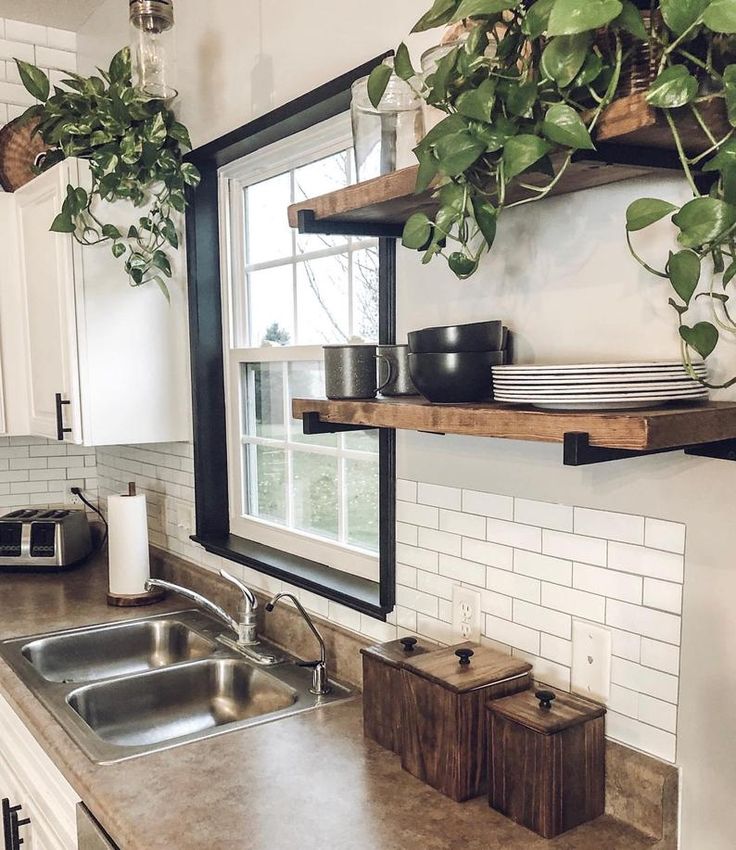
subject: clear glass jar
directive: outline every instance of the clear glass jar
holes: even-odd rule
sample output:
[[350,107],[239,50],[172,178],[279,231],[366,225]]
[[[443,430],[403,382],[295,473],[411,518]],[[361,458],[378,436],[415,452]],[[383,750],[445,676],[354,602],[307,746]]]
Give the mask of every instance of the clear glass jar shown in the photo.
[[173,85],[175,52],[173,0],[130,0],[130,13],[129,22],[132,75],[135,87],[150,97],[165,100],[172,100],[178,93]]
[[356,161],[358,180],[365,181],[417,163],[413,150],[425,135],[424,118],[421,99],[406,82],[393,75],[377,109],[372,105],[368,96],[367,77],[357,80],[352,87],[351,113]]

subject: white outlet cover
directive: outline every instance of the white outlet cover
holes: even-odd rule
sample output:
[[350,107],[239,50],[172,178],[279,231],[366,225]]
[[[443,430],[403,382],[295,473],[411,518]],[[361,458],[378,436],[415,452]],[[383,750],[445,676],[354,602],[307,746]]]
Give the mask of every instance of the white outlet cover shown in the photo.
[[453,633],[461,640],[480,644],[481,620],[481,597],[479,592],[456,584],[452,590]]
[[573,692],[600,702],[607,702],[610,696],[612,640],[611,632],[605,628],[581,621],[573,621],[572,673],[571,688]]

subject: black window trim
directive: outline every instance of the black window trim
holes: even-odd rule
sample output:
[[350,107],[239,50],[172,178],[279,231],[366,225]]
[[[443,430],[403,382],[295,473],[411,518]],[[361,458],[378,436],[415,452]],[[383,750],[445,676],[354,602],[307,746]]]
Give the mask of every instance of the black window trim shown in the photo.
[[[220,281],[219,194],[218,169],[253,152],[347,111],[350,107],[350,88],[353,82],[368,73],[387,53],[191,152],[186,159],[196,165],[203,176],[198,191],[191,193],[186,219],[188,287],[193,413],[196,532],[191,538],[209,552],[244,565],[383,621],[395,605],[395,512],[396,446],[394,430],[381,429],[379,436],[379,583],[373,582],[230,533],[222,312]],[[379,343],[395,343],[396,303],[396,251],[394,239],[379,239]]]

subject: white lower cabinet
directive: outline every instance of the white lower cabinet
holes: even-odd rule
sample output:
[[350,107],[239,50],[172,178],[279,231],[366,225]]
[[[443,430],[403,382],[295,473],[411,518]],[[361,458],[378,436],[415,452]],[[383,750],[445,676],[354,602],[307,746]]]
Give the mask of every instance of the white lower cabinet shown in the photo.
[[78,850],[76,811],[80,798],[65,779],[6,701],[0,696],[0,800],[7,801],[4,808],[20,806],[14,813],[20,821],[30,821],[19,827],[18,834],[24,842],[18,847],[13,836],[4,834],[5,842],[2,850]]

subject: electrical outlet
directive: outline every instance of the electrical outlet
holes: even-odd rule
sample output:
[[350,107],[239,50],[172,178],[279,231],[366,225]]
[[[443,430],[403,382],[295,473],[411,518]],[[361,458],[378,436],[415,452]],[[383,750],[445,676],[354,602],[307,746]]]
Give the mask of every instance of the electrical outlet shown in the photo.
[[64,506],[67,508],[81,509],[86,507],[85,506],[81,499],[79,495],[71,492],[71,489],[67,489],[65,493]]
[[580,621],[573,621],[573,654],[571,687],[572,691],[598,701],[606,702],[610,696],[612,639],[611,632],[604,628]]
[[481,628],[481,597],[478,592],[458,585],[454,585],[452,591],[453,630],[456,635],[464,641],[479,643]]

